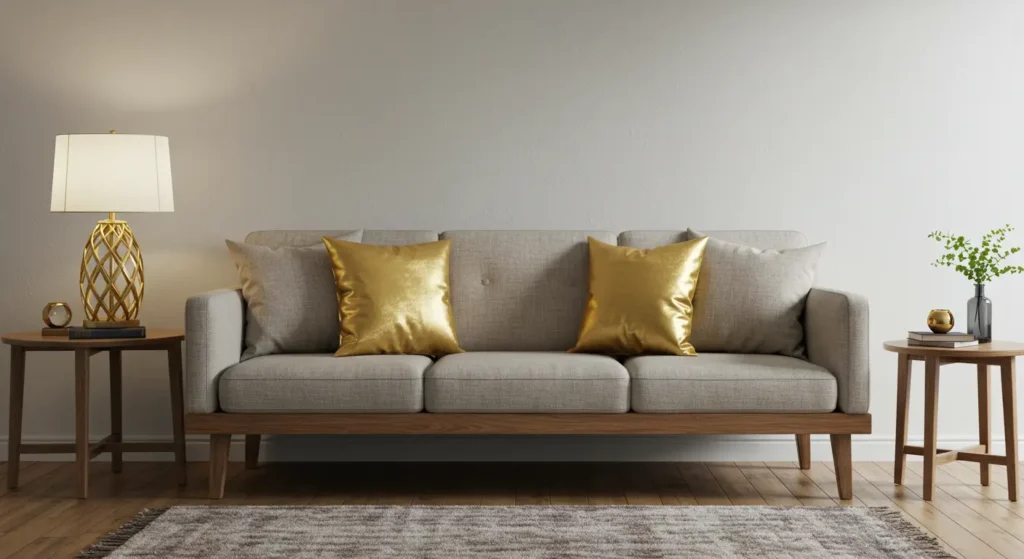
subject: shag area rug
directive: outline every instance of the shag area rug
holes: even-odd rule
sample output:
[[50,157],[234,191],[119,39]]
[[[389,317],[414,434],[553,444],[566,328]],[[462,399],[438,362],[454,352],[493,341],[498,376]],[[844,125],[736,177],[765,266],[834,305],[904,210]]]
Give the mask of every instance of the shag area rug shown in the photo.
[[623,506],[530,506],[508,507],[363,506],[279,507],[270,506],[190,507],[150,509],[78,556],[82,558],[289,558],[354,557],[424,558],[641,557],[833,558],[948,558],[937,542],[903,519],[898,511],[882,508],[850,507],[825,508]]

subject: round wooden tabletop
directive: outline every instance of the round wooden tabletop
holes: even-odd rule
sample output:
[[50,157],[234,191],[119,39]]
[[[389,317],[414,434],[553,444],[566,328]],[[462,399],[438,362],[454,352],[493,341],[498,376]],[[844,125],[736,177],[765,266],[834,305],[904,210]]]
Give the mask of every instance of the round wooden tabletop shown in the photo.
[[981,358],[992,357],[990,358],[1012,357],[1024,355],[1024,343],[1003,341],[999,341],[960,348],[945,348],[911,345],[905,340],[885,341],[884,347],[887,351],[918,356]]
[[64,336],[43,336],[40,330],[5,334],[0,339],[4,344],[26,348],[60,350],[87,349],[124,349],[160,346],[184,340],[184,332],[180,330],[147,328],[146,338],[76,339],[72,340]]

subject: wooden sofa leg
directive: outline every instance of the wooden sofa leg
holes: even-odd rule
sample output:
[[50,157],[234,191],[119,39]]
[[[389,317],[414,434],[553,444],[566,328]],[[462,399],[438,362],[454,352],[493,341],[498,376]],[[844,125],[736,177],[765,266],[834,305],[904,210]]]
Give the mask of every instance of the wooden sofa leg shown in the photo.
[[853,494],[852,483],[852,467],[851,434],[832,434],[830,436],[837,484],[840,499],[845,500],[852,499]]
[[800,470],[809,470],[811,463],[810,434],[795,434]]
[[210,458],[209,462],[210,466],[209,495],[209,499],[218,499],[223,498],[225,489],[231,440],[231,434],[212,434],[210,437]]
[[258,467],[259,455],[262,435],[258,434],[247,434],[245,437],[245,465],[246,469],[255,469]]

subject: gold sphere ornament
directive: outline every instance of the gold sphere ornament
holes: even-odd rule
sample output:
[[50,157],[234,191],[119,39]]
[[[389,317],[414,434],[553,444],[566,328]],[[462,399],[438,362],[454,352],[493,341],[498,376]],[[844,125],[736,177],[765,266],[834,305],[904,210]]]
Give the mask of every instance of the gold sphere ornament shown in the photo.
[[45,306],[42,313],[42,317],[44,322],[48,328],[65,328],[70,324],[72,317],[72,313],[70,308],[67,303],[61,302],[51,302]]
[[944,334],[949,332],[954,327],[954,317],[950,310],[946,309],[934,309],[928,314],[927,321],[927,325],[932,332],[939,334]]

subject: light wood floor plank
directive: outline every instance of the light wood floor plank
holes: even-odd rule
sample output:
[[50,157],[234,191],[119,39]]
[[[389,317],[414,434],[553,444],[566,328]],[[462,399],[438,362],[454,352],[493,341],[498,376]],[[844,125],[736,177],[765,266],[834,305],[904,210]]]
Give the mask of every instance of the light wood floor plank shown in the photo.
[[1006,489],[994,484],[987,486],[981,486],[978,472],[969,468],[959,461],[948,465],[948,471],[962,481],[963,481],[965,486],[970,488],[982,495],[986,499],[1012,512],[1018,516],[1024,518],[1024,501],[1012,502],[1008,500],[1008,494]]
[[[121,474],[110,478],[111,483],[117,486],[116,490],[101,497],[103,505],[88,516],[77,515],[82,521],[80,525],[84,531],[92,533],[108,533],[133,518],[144,508],[155,508],[155,501],[167,495],[169,491],[178,488],[171,463],[149,464],[126,463],[124,467],[126,473],[130,470],[137,475]],[[73,538],[80,532],[67,531],[68,535]],[[91,492],[90,501],[95,497],[96,492]],[[154,491],[154,487],[161,488]]]
[[84,533],[73,537],[61,538],[63,544],[50,557],[57,558],[63,558],[72,557],[80,551],[92,544],[105,535],[107,532],[92,532],[90,533]]
[[808,477],[799,468],[796,462],[769,462],[765,464],[772,472],[804,506],[837,506],[837,504]]
[[[853,482],[857,499],[865,506],[874,507],[888,507],[902,512],[905,519],[919,528],[933,536],[938,537],[938,535],[932,533],[912,516],[902,509],[900,500],[895,501],[882,492],[855,469],[853,472]],[[822,466],[827,470],[834,473],[833,464],[830,462],[821,462]],[[950,547],[946,552],[955,553]]]
[[[959,557],[964,557],[947,543],[939,534],[934,532],[924,525],[913,515],[904,508],[904,503],[900,500],[895,500],[881,491],[863,476],[855,466],[853,473],[854,494],[867,506],[884,506],[901,511],[905,519],[926,533],[937,538],[947,553]],[[833,471],[833,464],[825,461],[824,466]]]
[[755,488],[768,505],[777,506],[801,506],[800,502],[789,490],[771,471],[767,466],[759,462],[752,463],[738,463],[738,468]]
[[649,465],[631,464],[619,464],[620,478],[623,482],[626,501],[631,505],[662,505],[660,493],[658,489],[658,481],[654,476],[662,473],[653,469]]
[[942,466],[940,468],[958,480],[960,483],[968,485],[972,484],[980,486],[980,476],[978,471],[970,469],[964,462],[956,461]]
[[[936,485],[931,505],[979,538],[1007,558],[1013,558],[1024,557],[1024,543],[1002,529],[989,519],[964,504],[947,492],[944,486]],[[919,496],[924,494],[922,476],[908,464],[904,485],[909,490]],[[882,463],[877,465],[888,474],[892,475],[893,469],[892,463]],[[953,485],[962,485],[958,483]]]
[[[697,501],[692,495],[688,486],[674,463],[664,462],[647,464],[644,469],[634,468],[630,465],[625,466],[627,470],[639,472],[633,476],[641,475],[649,479],[643,482],[646,491],[653,487],[659,502],[652,502],[648,504],[677,505],[698,505]],[[630,496],[627,492],[627,503]]]
[[[935,482],[936,486],[958,485],[962,485],[964,482],[950,473],[950,467],[958,462],[941,465],[936,467]],[[912,461],[907,461],[906,466],[907,469],[913,471],[923,478],[924,465],[923,461],[917,460]],[[980,476],[975,483],[980,483]]]
[[855,470],[873,484],[876,488],[895,502],[905,511],[917,520],[930,531],[935,534],[966,558],[984,557],[993,558],[1004,557],[984,541],[964,528],[928,502],[923,501],[919,494],[912,491],[906,485],[894,486],[892,473],[884,470],[875,463],[862,462],[855,464]]
[[[990,504],[1000,507],[1020,518],[1024,518],[1024,502],[1010,502],[1005,488],[992,484],[986,487],[980,485],[980,479],[979,472],[966,467],[963,462],[954,462],[940,467],[940,470],[945,472],[961,483],[957,484],[948,483],[942,486],[948,493],[953,494],[962,501],[967,500],[980,499],[986,508]],[[917,469],[913,469],[917,474],[922,473]]]
[[52,557],[65,543],[65,538],[47,537],[41,537],[11,555],[10,559],[34,559]]
[[822,462],[812,462],[809,470],[801,470],[804,475],[811,479],[828,497],[841,506],[866,506],[855,491],[853,498],[849,500],[843,500],[839,498],[838,486],[834,471],[830,469]]
[[699,505],[731,505],[732,503],[714,476],[704,463],[679,463],[677,466],[692,495]]
[[46,499],[44,507],[33,509],[31,517],[19,516],[18,520],[20,523],[11,531],[6,532],[0,539],[0,558],[11,557],[27,547],[34,547],[34,541],[51,535],[51,528],[57,521],[55,517],[59,517],[62,513],[72,507],[74,503],[66,499]]
[[961,485],[957,486],[947,486],[942,489],[950,495],[1020,541],[1024,542],[1024,519],[1010,510],[987,498],[969,486]]
[[710,463],[707,467],[733,505],[763,505],[767,504],[760,494],[734,463]]
[[[992,484],[1005,489],[1007,486],[1008,480],[1005,466],[996,466],[994,465],[990,467],[990,480]],[[971,462],[959,462],[966,467],[976,472],[979,472],[979,465]],[[1024,480],[1024,472],[1019,477]]]
[[7,483],[0,485],[0,497],[10,494],[15,494],[22,493],[26,487],[32,487],[31,482],[36,479],[46,476],[67,465],[67,463],[55,462],[46,462],[28,463],[22,462],[19,477],[19,489],[13,491],[7,488]]

